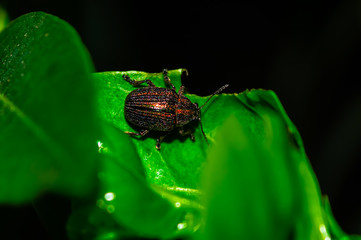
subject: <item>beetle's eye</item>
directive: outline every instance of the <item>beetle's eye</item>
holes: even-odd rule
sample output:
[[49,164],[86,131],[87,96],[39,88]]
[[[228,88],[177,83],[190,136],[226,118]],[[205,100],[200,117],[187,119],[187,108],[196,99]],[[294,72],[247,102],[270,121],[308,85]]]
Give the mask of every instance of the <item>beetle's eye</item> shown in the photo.
[[198,103],[194,103],[195,107],[198,108],[199,108],[198,105]]

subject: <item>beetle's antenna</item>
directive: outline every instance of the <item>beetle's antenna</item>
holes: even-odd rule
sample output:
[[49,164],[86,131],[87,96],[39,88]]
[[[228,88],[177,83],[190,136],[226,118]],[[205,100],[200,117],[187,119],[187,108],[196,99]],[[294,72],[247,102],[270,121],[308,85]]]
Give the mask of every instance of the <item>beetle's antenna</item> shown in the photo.
[[200,124],[202,133],[206,141],[207,145],[209,145],[209,143],[204,132],[202,124],[201,119],[199,119]]
[[[228,84],[227,84],[223,86],[212,94],[207,100],[199,109],[202,109],[206,104],[213,96],[221,92],[230,85]],[[203,134],[205,137],[204,133]],[[203,133],[203,130],[202,131]]]

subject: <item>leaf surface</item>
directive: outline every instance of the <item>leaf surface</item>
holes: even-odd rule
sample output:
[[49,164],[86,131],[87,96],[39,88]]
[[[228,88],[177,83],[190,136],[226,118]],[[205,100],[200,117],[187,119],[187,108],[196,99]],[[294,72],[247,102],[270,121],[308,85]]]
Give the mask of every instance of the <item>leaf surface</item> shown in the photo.
[[[179,221],[173,222],[168,220],[164,221],[170,230],[164,231],[146,232],[151,236],[170,237],[173,229],[173,236],[192,233],[196,231],[202,223],[202,216],[203,206],[200,200],[201,193],[199,189],[201,176],[208,156],[209,147],[203,137],[199,124],[195,123],[189,126],[195,128],[195,135],[196,141],[192,142],[189,137],[182,137],[175,131],[171,132],[163,143],[160,152],[155,147],[157,135],[152,135],[142,138],[133,138],[126,136],[133,143],[134,147],[127,147],[128,151],[135,151],[137,158],[128,158],[122,162],[139,161],[144,169],[143,173],[138,177],[145,179],[144,185],[156,192],[158,197],[152,199],[146,194],[140,194],[142,200],[136,205],[126,205],[129,209],[133,209],[133,214],[116,214],[117,209],[113,214],[119,222],[126,222],[130,220],[126,216],[135,215],[139,205],[151,204],[145,201],[162,202],[164,198],[173,206],[167,210],[170,215],[173,211],[173,217]],[[263,109],[276,108],[272,105],[275,97],[274,92],[261,90],[246,91],[239,94],[222,94],[214,97],[202,110],[202,121],[204,130],[211,147],[220,144],[215,141],[214,137],[226,120],[231,116],[242,119],[246,122],[251,135],[261,141],[265,135],[262,113]],[[149,73],[133,71],[126,72],[107,72],[94,74],[99,90],[99,102],[100,116],[117,130],[110,133],[118,135],[125,131],[136,132],[140,130],[128,124],[124,116],[124,102],[127,95],[136,88],[124,80],[122,76],[126,74],[133,80],[139,80],[150,79],[156,86],[165,87],[162,73]],[[104,190],[99,198],[103,201],[102,197],[108,192],[124,191],[133,194],[127,186],[123,186],[119,183],[110,187],[110,183],[103,182],[103,186],[107,186],[107,191]],[[181,84],[181,76],[185,69],[169,70],[169,76],[178,91]],[[150,220],[160,217],[154,214],[147,224],[140,222],[128,225],[137,226],[133,229],[144,233],[145,225],[152,226],[156,224]],[[208,98],[189,94],[185,94],[192,102],[196,102],[201,106]],[[176,210],[183,211],[183,219],[175,214]],[[115,176],[117,171],[104,173],[105,176]],[[152,211],[163,210],[168,208],[155,207]],[[143,87],[148,87],[145,83]],[[143,190],[138,192],[147,192]]]
[[[114,214],[118,222],[128,222],[135,232],[147,232],[147,236],[164,238],[191,234],[197,231],[206,218],[206,226],[196,235],[202,239],[276,239],[286,239],[292,237],[296,239],[327,239],[331,233],[323,209],[320,190],[317,181],[304,150],[302,140],[297,130],[287,115],[275,93],[271,91],[261,90],[247,90],[238,94],[222,94],[214,97],[202,110],[202,121],[204,130],[211,145],[207,146],[200,129],[200,125],[194,124],[196,141],[192,142],[189,138],[179,136],[175,130],[167,137],[160,151],[155,149],[156,135],[139,138],[128,137],[133,143],[134,147],[127,147],[128,151],[133,151],[137,157],[126,160],[137,159],[145,169],[138,177],[146,180],[143,184],[158,193],[158,197],[150,197],[146,190],[138,190],[141,201],[130,201],[128,206],[130,210],[129,214]],[[162,73],[130,72],[110,72],[98,73],[94,75],[100,91],[99,100],[99,107],[102,118],[116,129],[109,134],[121,134],[125,131],[136,132],[140,130],[128,124],[124,117],[124,102],[127,95],[136,88],[132,86],[121,77],[124,73],[134,80],[150,79],[157,87],[165,87]],[[156,214],[149,218],[149,222],[135,221],[132,224],[127,216],[136,214],[138,206],[143,204],[154,207],[147,212],[166,210],[167,214],[160,218]],[[181,75],[184,69],[170,70],[169,75],[177,90],[181,84]],[[145,231],[145,225],[156,226],[150,219],[157,219],[168,230]],[[103,182],[103,187],[108,186],[107,191],[131,191],[119,183],[111,187],[109,183]],[[191,101],[201,105],[209,98],[186,94]],[[178,219],[175,209],[184,211],[184,220],[172,222],[167,216]],[[168,200],[172,207],[158,207],[153,203],[163,201]],[[200,184],[202,176],[206,186],[203,190]],[[116,175],[116,170],[110,175]]]
[[90,74],[94,69],[89,55],[76,32],[69,24],[54,16],[40,12],[35,12],[24,15],[11,22],[0,34],[0,143],[0,202],[15,203],[29,201],[40,192],[51,189],[58,192],[78,196],[84,195],[93,187],[96,152],[96,141],[99,129],[95,108],[95,90]]

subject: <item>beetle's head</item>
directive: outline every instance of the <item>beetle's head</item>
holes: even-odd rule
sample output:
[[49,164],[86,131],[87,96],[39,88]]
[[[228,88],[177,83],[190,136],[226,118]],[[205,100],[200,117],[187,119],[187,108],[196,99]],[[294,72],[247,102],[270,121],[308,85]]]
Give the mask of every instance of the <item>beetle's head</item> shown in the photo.
[[219,93],[229,86],[229,84],[227,84],[223,86],[211,95],[204,104],[200,107],[198,107],[198,103],[194,103],[194,105],[197,110],[195,111],[196,113],[195,119],[199,120],[199,121],[201,128],[202,133],[208,145],[209,145],[208,141],[204,132],[201,120],[201,110],[208,102],[213,96]]

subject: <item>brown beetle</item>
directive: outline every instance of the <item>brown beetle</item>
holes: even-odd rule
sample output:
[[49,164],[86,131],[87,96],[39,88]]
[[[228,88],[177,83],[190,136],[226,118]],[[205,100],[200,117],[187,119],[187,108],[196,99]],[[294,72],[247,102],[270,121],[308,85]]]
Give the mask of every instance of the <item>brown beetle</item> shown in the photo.
[[199,108],[197,103],[192,103],[188,98],[184,96],[184,86],[181,86],[178,93],[169,78],[167,69],[164,69],[163,72],[165,84],[171,88],[163,88],[157,87],[149,80],[131,80],[129,76],[123,74],[123,78],[133,86],[138,86],[143,83],[147,83],[148,86],[134,90],[127,95],[125,102],[124,112],[126,120],[130,123],[142,129],[139,133],[125,131],[127,132],[124,132],[132,136],[143,136],[147,134],[151,131],[156,131],[165,132],[165,134],[158,138],[157,141],[156,148],[160,150],[160,144],[170,131],[179,128],[179,132],[182,136],[189,135],[194,142],[194,137],[192,129],[184,130],[183,126],[195,120],[199,120],[200,122],[202,133],[208,145],[208,142],[201,123],[201,110],[206,103],[215,95],[219,93],[229,86],[228,84],[225,85],[212,94],[204,104]]

